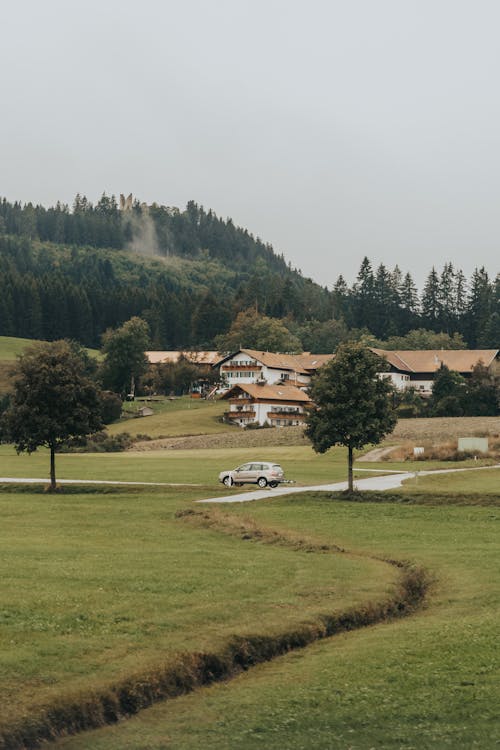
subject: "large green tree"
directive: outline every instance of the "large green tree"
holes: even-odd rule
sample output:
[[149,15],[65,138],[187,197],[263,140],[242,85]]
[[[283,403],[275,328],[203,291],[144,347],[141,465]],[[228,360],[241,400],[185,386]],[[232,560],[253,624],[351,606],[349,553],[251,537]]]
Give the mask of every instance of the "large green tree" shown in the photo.
[[392,404],[392,386],[388,380],[380,378],[378,373],[385,368],[379,357],[359,344],[346,343],[340,346],[334,359],[320,369],[311,386],[310,393],[314,406],[307,416],[306,435],[311,439],[315,452],[324,453],[334,445],[346,446],[348,450],[348,491],[353,493],[353,451],[369,443],[378,444],[382,438],[393,430],[397,420]]
[[227,334],[217,336],[215,340],[219,351],[234,351],[241,347],[267,351],[293,352],[302,351],[302,345],[298,338],[292,334],[286,326],[284,321],[266,316],[261,314],[254,309],[250,308],[238,314]]
[[105,359],[101,368],[101,375],[104,386],[109,389],[124,396],[130,393],[134,395],[137,379],[147,371],[148,361],[145,352],[149,346],[149,325],[139,317],[133,317],[117,329],[109,329],[103,336],[103,345],[102,349]]
[[86,373],[86,363],[79,354],[77,349],[65,340],[40,344],[27,349],[20,357],[14,372],[13,391],[9,406],[2,416],[0,429],[3,441],[14,442],[17,452],[33,452],[39,447],[47,447],[50,451],[50,491],[56,490],[55,454],[58,447],[66,440],[85,436],[102,428],[100,391]]

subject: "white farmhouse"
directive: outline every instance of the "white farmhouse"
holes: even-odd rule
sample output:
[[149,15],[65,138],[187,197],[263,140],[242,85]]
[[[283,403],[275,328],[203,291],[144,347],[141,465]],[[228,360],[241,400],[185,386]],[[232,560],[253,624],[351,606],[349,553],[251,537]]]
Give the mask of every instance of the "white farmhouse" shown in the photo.
[[241,349],[236,352],[225,357],[218,362],[221,378],[225,380],[229,388],[238,384],[265,383],[269,385],[282,384],[288,384],[300,388],[307,388],[310,383],[312,376],[319,367],[331,359],[334,355],[316,355],[307,352],[299,355],[284,354],[247,349]]
[[433,383],[436,374],[443,365],[467,378],[471,376],[473,368],[481,362],[487,368],[494,367],[499,358],[499,349],[471,350],[391,350],[393,351],[371,348],[372,352],[386,360],[391,368],[386,372],[380,373],[380,377],[389,377],[397,389],[401,390],[411,387],[415,388],[422,396],[429,396],[432,392]]
[[225,418],[232,423],[244,427],[253,423],[263,426],[267,423],[271,426],[276,427],[299,425],[304,424],[307,409],[312,403],[308,394],[295,386],[289,385],[271,385],[255,383],[247,384],[240,383],[224,393],[222,399],[227,400],[230,405],[229,411],[225,412]]

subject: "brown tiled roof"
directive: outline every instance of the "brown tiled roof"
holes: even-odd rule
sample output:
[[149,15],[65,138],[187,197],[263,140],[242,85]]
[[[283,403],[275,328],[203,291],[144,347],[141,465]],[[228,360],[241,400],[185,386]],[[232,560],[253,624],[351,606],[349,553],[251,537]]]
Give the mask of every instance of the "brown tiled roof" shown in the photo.
[[285,354],[270,352],[264,352],[256,350],[247,349],[243,349],[240,351],[257,360],[266,366],[275,369],[288,370],[300,373],[306,374],[306,371],[298,356],[289,354]]
[[238,384],[234,386],[221,397],[223,399],[233,398],[235,393],[241,390],[248,394],[251,398],[261,401],[295,401],[305,403],[311,402],[309,395],[295,386],[283,385]]
[[[270,368],[291,371],[306,375],[315,370],[334,356],[331,354],[313,354],[306,352],[296,355],[270,352],[266,352],[259,350],[245,349],[240,349],[237,353],[241,352]],[[221,364],[231,358],[234,353],[218,361]]]
[[295,357],[302,365],[307,371],[314,371],[334,358],[334,354],[313,354],[306,352],[302,354]]
[[475,365],[481,362],[488,367],[499,353],[499,349],[469,350],[405,350],[389,351],[378,349],[370,349],[376,354],[383,357],[394,367],[404,372],[423,373],[430,373],[438,371],[442,364],[447,366],[451,370],[457,371],[461,373],[470,373]]
[[203,365],[214,365],[220,358],[218,351],[180,351],[174,350],[172,351],[149,351],[145,352],[148,361],[152,364],[171,362],[176,362],[183,356],[192,363]]

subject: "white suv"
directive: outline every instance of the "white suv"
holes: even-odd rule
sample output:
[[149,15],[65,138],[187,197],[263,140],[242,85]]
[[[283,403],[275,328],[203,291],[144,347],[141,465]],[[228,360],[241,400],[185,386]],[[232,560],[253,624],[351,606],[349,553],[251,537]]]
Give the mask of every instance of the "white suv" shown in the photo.
[[280,483],[284,481],[284,473],[280,465],[275,463],[258,461],[246,463],[233,470],[223,471],[219,474],[219,481],[228,487],[235,486],[239,486],[246,483],[254,483],[263,489],[267,486],[274,488]]

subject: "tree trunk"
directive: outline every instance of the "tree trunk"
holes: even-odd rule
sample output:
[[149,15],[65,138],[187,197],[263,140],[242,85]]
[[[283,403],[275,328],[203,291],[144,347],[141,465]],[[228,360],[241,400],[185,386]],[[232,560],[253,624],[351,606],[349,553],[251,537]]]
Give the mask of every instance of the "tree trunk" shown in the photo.
[[353,448],[349,444],[348,449],[348,493],[351,494],[353,493]]
[[49,491],[54,492],[56,489],[56,485],[55,462],[55,445],[51,443],[50,448],[50,480]]

